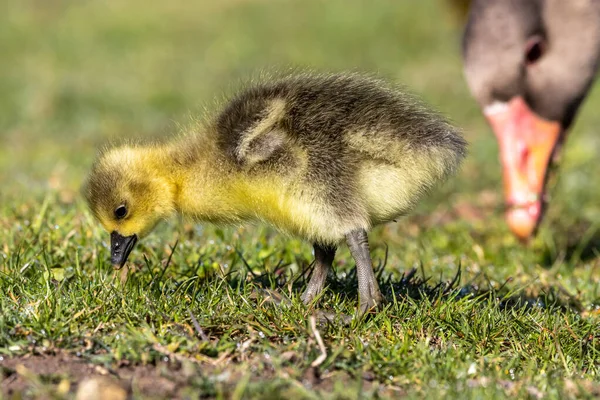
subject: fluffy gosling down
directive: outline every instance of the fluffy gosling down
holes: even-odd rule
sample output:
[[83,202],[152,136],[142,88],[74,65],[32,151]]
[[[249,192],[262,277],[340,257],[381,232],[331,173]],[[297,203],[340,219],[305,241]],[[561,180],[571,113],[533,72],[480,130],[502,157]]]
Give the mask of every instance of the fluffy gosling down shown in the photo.
[[374,226],[406,214],[433,185],[444,180],[457,169],[466,152],[466,143],[455,128],[443,118],[407,94],[376,79],[355,74],[323,75],[304,73],[251,86],[234,97],[213,120],[168,144],[143,146],[124,146],[106,151],[95,161],[84,190],[91,211],[111,235],[111,262],[116,267],[123,266],[137,240],[150,232],[157,222],[178,212],[199,221],[218,223],[265,222],[286,233],[304,238],[313,244],[315,257],[313,274],[301,299],[308,304],[322,291],[338,245],[345,240],[356,263],[358,281],[360,313],[380,305],[383,299],[372,268],[366,232]]

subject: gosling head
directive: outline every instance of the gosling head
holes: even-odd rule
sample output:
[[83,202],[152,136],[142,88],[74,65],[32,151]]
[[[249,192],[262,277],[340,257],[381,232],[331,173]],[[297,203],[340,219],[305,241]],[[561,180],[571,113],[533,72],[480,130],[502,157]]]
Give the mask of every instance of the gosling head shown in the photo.
[[164,165],[160,159],[160,153],[148,148],[124,147],[110,150],[98,157],[82,190],[91,211],[96,218],[111,235],[111,262],[116,269],[124,265],[138,239],[149,233],[161,219],[165,219],[174,212],[174,187],[165,176]]

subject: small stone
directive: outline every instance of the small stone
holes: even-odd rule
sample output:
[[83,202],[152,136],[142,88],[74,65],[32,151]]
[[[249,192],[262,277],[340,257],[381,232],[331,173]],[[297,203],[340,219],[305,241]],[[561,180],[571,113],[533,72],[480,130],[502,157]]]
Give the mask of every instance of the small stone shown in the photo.
[[76,396],[76,400],[125,400],[127,397],[127,391],[117,384],[106,379],[93,378],[83,381],[79,386]]

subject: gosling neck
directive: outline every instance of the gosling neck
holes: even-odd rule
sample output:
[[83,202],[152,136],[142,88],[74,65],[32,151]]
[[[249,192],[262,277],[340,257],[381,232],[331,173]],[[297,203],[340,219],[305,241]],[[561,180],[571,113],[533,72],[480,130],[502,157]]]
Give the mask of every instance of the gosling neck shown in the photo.
[[210,145],[210,141],[202,142],[189,140],[182,140],[168,147],[160,150],[169,180],[174,185],[174,207],[179,213],[197,220],[218,223],[226,223],[240,221],[244,206],[236,200],[238,196],[234,194],[237,190],[235,183],[239,179],[234,169],[214,146]]

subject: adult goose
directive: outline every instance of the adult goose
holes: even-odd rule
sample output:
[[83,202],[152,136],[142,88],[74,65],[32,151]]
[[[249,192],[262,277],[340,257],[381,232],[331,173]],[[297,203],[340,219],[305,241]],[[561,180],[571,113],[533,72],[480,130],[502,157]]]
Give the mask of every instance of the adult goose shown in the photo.
[[481,107],[498,140],[503,171],[507,223],[515,235],[524,240],[534,235],[542,218],[547,201],[545,190],[549,164],[555,161],[566,134],[591,86],[597,70],[600,51],[600,0],[473,0],[463,38],[463,54],[465,75],[471,91]]

